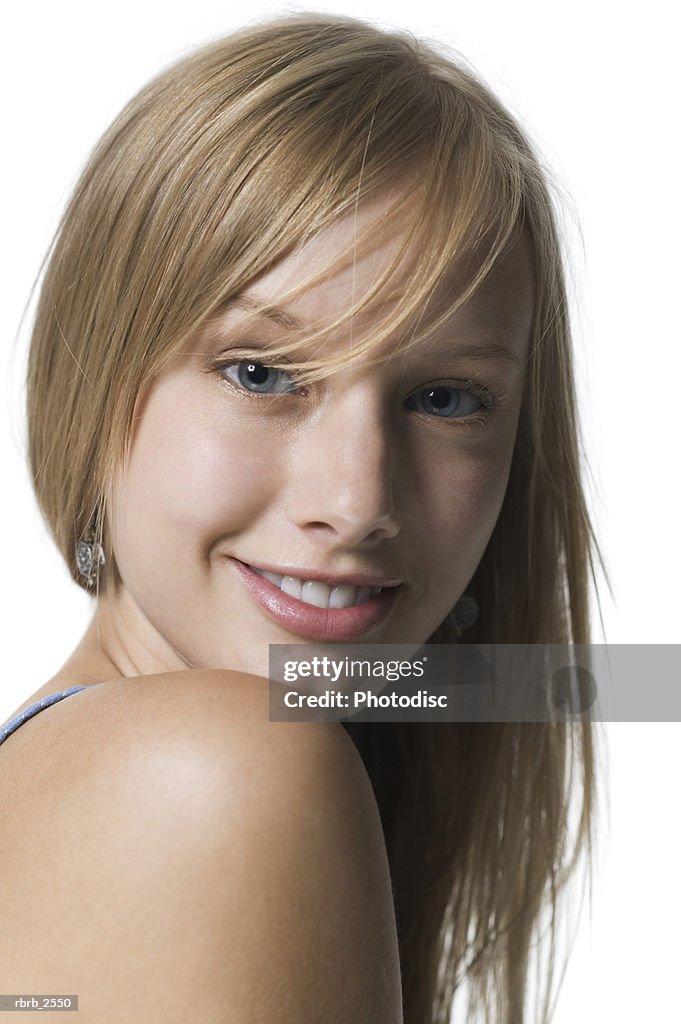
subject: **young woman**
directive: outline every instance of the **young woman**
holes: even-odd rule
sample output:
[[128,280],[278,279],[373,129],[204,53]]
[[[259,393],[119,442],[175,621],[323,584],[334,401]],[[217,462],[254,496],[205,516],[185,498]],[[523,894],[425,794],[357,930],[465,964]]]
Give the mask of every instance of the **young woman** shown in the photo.
[[[587,582],[597,550],[584,502],[561,253],[543,171],[517,124],[483,85],[448,56],[409,37],[340,17],[301,14],[251,28],[203,49],[161,74],[130,103],[98,145],[65,212],[42,285],[27,373],[30,460],[40,507],[77,583],[97,598],[92,624],[65,666],[21,707],[0,735],[3,787],[1,988],[5,991],[78,993],[81,1021],[355,1021],[445,1024],[462,981],[490,1021],[523,1021],[530,948],[547,910],[553,937],[558,897],[582,853],[590,851],[595,757],[589,724],[269,723],[268,644],[313,641],[455,643],[462,631],[471,643],[588,642]],[[548,1011],[553,943],[544,968]]]

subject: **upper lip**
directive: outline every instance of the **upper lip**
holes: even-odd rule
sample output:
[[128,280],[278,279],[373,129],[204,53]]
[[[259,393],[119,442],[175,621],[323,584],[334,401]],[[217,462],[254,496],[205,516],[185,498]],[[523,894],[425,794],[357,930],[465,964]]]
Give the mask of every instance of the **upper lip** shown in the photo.
[[249,567],[285,576],[289,576],[307,580],[314,580],[323,582],[330,586],[349,585],[360,587],[370,587],[375,586],[386,587],[397,587],[402,583],[402,579],[378,575],[374,573],[357,572],[349,573],[330,573],[298,568],[290,566],[278,566],[258,564],[237,559]]

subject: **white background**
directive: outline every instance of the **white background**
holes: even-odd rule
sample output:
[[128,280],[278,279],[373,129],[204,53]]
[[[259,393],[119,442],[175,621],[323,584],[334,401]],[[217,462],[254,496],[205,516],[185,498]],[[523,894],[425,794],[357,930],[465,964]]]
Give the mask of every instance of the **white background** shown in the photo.
[[[585,444],[592,472],[591,509],[612,579],[614,601],[602,586],[604,634],[597,621],[595,638],[613,643],[678,644],[679,521],[677,389],[679,385],[678,272],[677,57],[670,5],[659,0],[645,5],[581,0],[551,4],[518,0],[421,0],[417,6],[383,0],[320,2],[310,8],[357,15],[447,42],[467,57],[526,126],[566,193],[565,229],[570,243],[571,277],[578,304],[575,329]],[[41,524],[23,465],[22,378],[28,333],[19,320],[65,200],[91,147],[120,108],[153,73],[194,45],[284,7],[264,2],[236,5],[198,0],[119,0],[114,6],[62,0],[15,5],[6,19],[1,71],[3,104],[2,219],[2,393],[2,614],[5,669],[0,687],[0,722],[54,673],[82,633],[89,615],[89,600],[69,579]],[[681,999],[677,994],[681,845],[678,821],[679,724],[608,725],[610,817],[600,817],[601,844],[591,920],[585,915],[559,1003],[555,1024],[681,1020]]]

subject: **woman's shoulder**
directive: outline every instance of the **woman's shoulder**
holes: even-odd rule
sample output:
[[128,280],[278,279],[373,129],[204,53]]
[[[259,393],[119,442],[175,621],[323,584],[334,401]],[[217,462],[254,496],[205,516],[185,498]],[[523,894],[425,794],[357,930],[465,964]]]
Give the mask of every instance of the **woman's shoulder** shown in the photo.
[[[234,672],[188,672],[102,683],[74,694],[35,718],[30,743],[37,756],[25,756],[19,778],[20,729],[0,753],[14,746],[15,771],[3,829],[2,900],[6,926],[0,937],[0,954],[17,991],[29,991],[38,971],[44,991],[62,992],[65,977],[93,1010],[84,1020],[184,1020],[189,1014],[215,1020],[228,1004],[238,1020],[364,1020],[399,1021],[399,968],[388,865],[372,789],[352,742],[338,723],[270,723],[267,680]],[[130,1000],[139,1002],[130,1016]]]
[[242,790],[264,784],[270,772],[283,780],[285,771],[303,771],[315,764],[318,770],[328,769],[330,779],[353,763],[358,775],[365,774],[360,758],[348,734],[338,722],[271,722],[269,715],[269,681],[263,677],[230,670],[189,670],[102,683],[72,698],[70,725],[83,753],[107,770],[126,771],[134,780],[148,774],[155,778],[159,772],[176,786],[186,786],[198,801],[202,797],[219,798],[222,786],[233,796],[236,785]]
[[138,782],[145,773],[161,773],[176,786],[202,780],[203,792],[211,774],[216,784],[227,781],[226,770],[237,770],[256,759],[249,775],[266,771],[273,757],[280,769],[299,760],[321,758],[360,761],[351,740],[338,722],[289,723],[269,721],[269,681],[263,677],[230,670],[187,670],[143,676],[113,679],[89,685],[46,707],[16,730],[0,750],[1,803],[10,795],[29,803],[40,792],[62,801],[89,781],[109,776]]

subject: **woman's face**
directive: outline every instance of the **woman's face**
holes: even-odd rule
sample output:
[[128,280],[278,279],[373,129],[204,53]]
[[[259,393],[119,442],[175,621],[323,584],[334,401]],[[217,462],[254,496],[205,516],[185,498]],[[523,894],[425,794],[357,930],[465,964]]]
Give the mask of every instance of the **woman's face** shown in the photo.
[[[139,399],[129,460],[115,480],[107,517],[122,585],[100,600],[102,646],[130,675],[192,667],[222,667],[268,675],[268,644],[331,641],[425,643],[466,588],[490,539],[504,496],[513,452],[532,317],[533,292],[529,245],[525,239],[432,339],[406,353],[390,338],[380,351],[391,358],[371,366],[361,357],[321,382],[299,390],[282,368],[268,369],[268,347],[286,339],[293,325],[312,328],[331,323],[365,295],[395,255],[402,238],[386,234],[380,221],[388,200],[379,197],[327,229],[261,277],[210,326],[197,333]],[[387,308],[376,304],[325,340],[321,353],[344,352],[369,336]],[[326,266],[371,224],[376,247],[285,302],[282,296]]]

